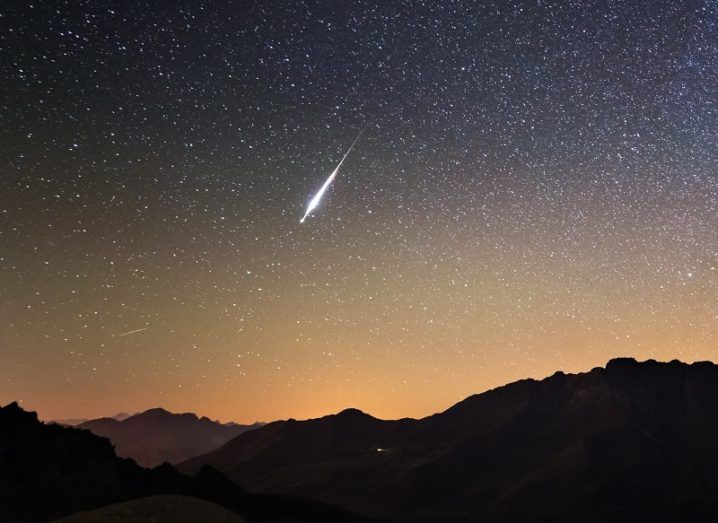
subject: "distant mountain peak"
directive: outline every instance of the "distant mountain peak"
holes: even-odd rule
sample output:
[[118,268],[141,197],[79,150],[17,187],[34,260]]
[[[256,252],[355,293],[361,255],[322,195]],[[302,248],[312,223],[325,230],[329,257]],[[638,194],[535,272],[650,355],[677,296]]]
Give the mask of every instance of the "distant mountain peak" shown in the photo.
[[708,361],[699,361],[692,363],[686,363],[676,359],[666,362],[649,359],[642,362],[630,357],[621,357],[609,360],[604,369],[600,368],[594,369],[594,371],[603,371],[608,375],[614,375],[618,373],[636,373],[661,372],[681,372],[695,371],[701,369],[708,369],[712,370],[718,367],[715,363]]
[[165,461],[175,463],[217,448],[232,438],[256,426],[233,425],[228,426],[205,417],[199,418],[195,413],[173,413],[161,407],[154,407],[119,421],[113,418],[105,418],[84,422],[77,427],[89,430],[95,434],[110,439],[116,448],[118,455],[131,458],[141,465],[149,467],[158,465]]
[[[609,360],[606,365],[606,368],[618,366],[633,366],[640,365],[636,359],[632,357],[617,357]],[[655,362],[655,360],[648,360],[644,363]]]
[[341,417],[349,418],[350,417],[373,418],[374,417],[356,408],[346,408],[335,415]]
[[161,407],[154,407],[156,408],[151,408],[144,411],[138,414],[136,414],[133,416],[146,415],[170,416],[174,414]]

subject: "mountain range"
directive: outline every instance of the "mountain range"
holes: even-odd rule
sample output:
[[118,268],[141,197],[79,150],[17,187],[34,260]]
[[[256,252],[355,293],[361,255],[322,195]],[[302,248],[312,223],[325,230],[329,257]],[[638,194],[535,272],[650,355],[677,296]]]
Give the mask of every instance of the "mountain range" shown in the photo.
[[641,362],[626,358],[609,361],[606,367],[571,376],[560,372],[541,381],[523,380],[468,398],[439,414],[420,419],[380,420],[354,409],[317,419],[277,421],[240,435],[215,450],[180,464],[179,469],[190,474],[209,464],[250,491],[282,493],[313,498],[374,517],[407,521],[498,522],[589,521],[718,521],[718,366],[712,363]]
[[[142,468],[132,460],[118,457],[108,439],[96,436],[89,431],[40,422],[35,413],[23,410],[15,402],[0,408],[0,520],[4,523],[35,523],[63,517],[72,522],[93,521],[220,521],[280,523],[306,523],[343,521],[361,523],[369,520],[346,510],[309,500],[279,495],[249,494],[213,468],[206,466],[191,476],[181,474],[167,463],[153,469]],[[184,506],[183,517],[172,518]],[[227,510],[239,517],[226,518]]]
[[[12,523],[37,522],[60,517],[71,523],[113,520],[275,522],[371,521],[418,522],[629,522],[718,521],[718,368],[714,363],[640,362],[624,357],[582,374],[557,373],[543,380],[523,380],[470,397],[443,412],[421,419],[380,420],[353,408],[317,419],[276,421],[236,435],[217,448],[173,466],[167,463],[149,470],[116,455],[111,441],[82,429],[42,423],[14,403],[0,409],[0,520]],[[178,415],[154,409],[136,416],[143,427],[166,424],[171,427],[224,425],[191,415]]]
[[90,430],[96,435],[109,438],[115,447],[118,456],[132,458],[139,464],[146,467],[158,466],[164,462],[177,463],[217,448],[239,434],[263,425],[258,423],[252,425],[224,424],[191,413],[175,414],[161,408],[154,408],[138,414],[127,416],[122,419],[116,417],[95,419],[77,424],[77,428]]

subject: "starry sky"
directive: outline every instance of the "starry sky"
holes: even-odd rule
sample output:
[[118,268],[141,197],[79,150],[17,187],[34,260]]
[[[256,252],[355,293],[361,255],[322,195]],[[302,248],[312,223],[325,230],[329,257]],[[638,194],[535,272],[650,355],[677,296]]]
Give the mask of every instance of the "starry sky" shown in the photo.
[[[469,395],[521,378],[587,370],[617,356],[689,360],[718,359],[718,4],[714,1],[573,0],[338,2],[30,0],[0,5],[0,403],[18,400],[44,417],[92,417],[159,406],[242,422],[319,416],[353,406],[383,418],[428,416]],[[317,210],[300,225],[307,204],[361,129],[366,129]]]

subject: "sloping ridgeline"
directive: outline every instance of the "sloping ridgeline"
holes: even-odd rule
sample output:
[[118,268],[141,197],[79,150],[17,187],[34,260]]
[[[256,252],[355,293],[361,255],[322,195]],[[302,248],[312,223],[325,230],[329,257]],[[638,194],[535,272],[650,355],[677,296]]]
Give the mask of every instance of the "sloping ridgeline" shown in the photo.
[[718,366],[712,363],[642,362],[626,358],[611,360],[606,367],[575,375],[559,373],[540,381],[524,380],[470,397],[442,413],[419,420],[382,421],[352,409],[315,420],[276,422],[238,436],[217,450],[178,466],[190,473],[209,463],[251,491],[286,493],[314,498],[374,516],[406,520],[445,521],[597,521],[718,521]]

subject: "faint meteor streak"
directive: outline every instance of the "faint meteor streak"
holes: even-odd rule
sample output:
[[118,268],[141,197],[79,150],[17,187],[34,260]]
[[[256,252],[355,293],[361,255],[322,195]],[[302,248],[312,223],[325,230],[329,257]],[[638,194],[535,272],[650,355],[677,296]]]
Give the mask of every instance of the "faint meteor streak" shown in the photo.
[[314,196],[309,203],[304,216],[300,219],[300,223],[303,223],[307,217],[319,204],[324,194],[336,177],[341,166],[360,138],[364,130],[363,128],[357,136],[337,166],[324,183],[318,192]]
[[137,329],[126,332],[118,335],[117,337],[121,337],[136,333],[141,332],[148,329],[148,327],[144,327],[144,328]]

